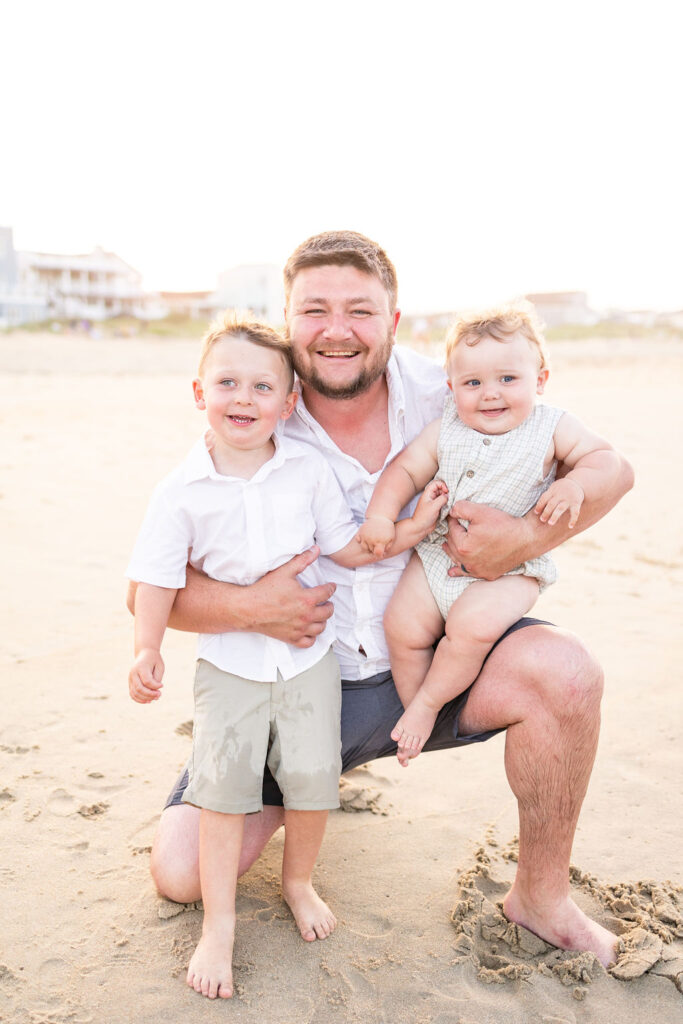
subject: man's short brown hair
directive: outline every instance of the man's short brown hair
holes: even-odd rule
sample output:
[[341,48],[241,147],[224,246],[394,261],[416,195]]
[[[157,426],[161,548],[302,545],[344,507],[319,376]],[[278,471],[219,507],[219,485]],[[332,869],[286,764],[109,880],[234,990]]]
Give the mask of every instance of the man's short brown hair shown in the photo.
[[549,366],[541,322],[532,305],[526,301],[520,301],[502,306],[460,315],[449,329],[446,336],[446,364],[449,361],[457,345],[463,343],[469,346],[473,346],[486,337],[503,342],[510,340],[515,334],[520,334],[537,350],[540,361],[540,369],[545,369]]
[[353,231],[328,231],[311,237],[297,247],[288,260],[284,269],[284,283],[286,300],[288,303],[294,279],[299,272],[309,267],[333,265],[338,266],[352,266],[364,273],[377,277],[387,292],[391,314],[395,311],[397,299],[397,278],[395,268],[380,245],[361,234]]
[[288,390],[292,391],[294,380],[294,372],[290,342],[283,337],[273,328],[261,321],[249,318],[249,314],[241,314],[233,310],[227,310],[220,318],[213,322],[203,337],[198,372],[199,376],[202,376],[207,359],[214,346],[225,338],[240,338],[257,345],[275,350],[281,356],[288,375]]

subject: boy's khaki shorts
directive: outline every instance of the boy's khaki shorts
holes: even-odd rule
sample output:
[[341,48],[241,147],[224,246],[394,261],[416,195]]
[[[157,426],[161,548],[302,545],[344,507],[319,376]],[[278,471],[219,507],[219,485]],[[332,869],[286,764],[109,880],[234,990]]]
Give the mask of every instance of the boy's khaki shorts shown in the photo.
[[224,813],[248,813],[261,810],[264,765],[268,765],[284,796],[284,808],[295,810],[324,810],[339,807],[338,785],[341,768],[341,740],[340,736],[341,688],[338,662],[331,649],[321,660],[308,670],[286,681],[279,675],[276,683],[253,681],[228,673],[201,659],[197,663],[195,679],[195,709],[190,781],[182,800],[200,807]]

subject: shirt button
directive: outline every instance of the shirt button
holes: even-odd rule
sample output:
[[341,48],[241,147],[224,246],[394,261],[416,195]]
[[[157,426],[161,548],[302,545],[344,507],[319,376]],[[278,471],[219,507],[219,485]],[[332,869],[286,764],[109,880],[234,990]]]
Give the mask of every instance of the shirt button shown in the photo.
[[469,478],[472,478],[474,475],[474,471],[472,470],[468,470],[465,475]]
[[488,438],[484,438],[483,440],[483,444],[486,446],[488,446],[491,444],[491,440]]

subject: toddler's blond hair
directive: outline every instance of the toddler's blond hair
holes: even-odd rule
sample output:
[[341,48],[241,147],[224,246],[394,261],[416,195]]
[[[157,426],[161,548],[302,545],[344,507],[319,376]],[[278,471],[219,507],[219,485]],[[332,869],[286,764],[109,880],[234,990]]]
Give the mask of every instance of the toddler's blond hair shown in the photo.
[[521,334],[537,350],[540,361],[540,369],[545,369],[549,366],[545,342],[542,331],[542,325],[531,303],[521,301],[480,311],[460,315],[448,331],[446,337],[446,363],[447,365],[457,345],[463,343],[469,346],[473,346],[486,336],[500,342],[510,341],[514,335]]

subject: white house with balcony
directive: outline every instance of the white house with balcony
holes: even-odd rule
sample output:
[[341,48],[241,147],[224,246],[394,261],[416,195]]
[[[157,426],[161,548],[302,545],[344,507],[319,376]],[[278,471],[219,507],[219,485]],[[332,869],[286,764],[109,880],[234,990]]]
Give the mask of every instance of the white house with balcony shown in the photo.
[[90,253],[71,255],[14,250],[12,228],[0,227],[0,327],[11,327],[52,318],[60,319],[98,321],[125,314],[148,320],[165,316],[168,311],[157,295],[143,293],[141,274],[115,254],[98,247]]
[[24,289],[44,297],[51,315],[58,318],[100,320],[124,314],[145,318],[149,317],[149,298],[145,297],[142,287],[142,276],[117,255],[98,247],[92,253],[71,255],[21,251],[16,253],[19,282]]

